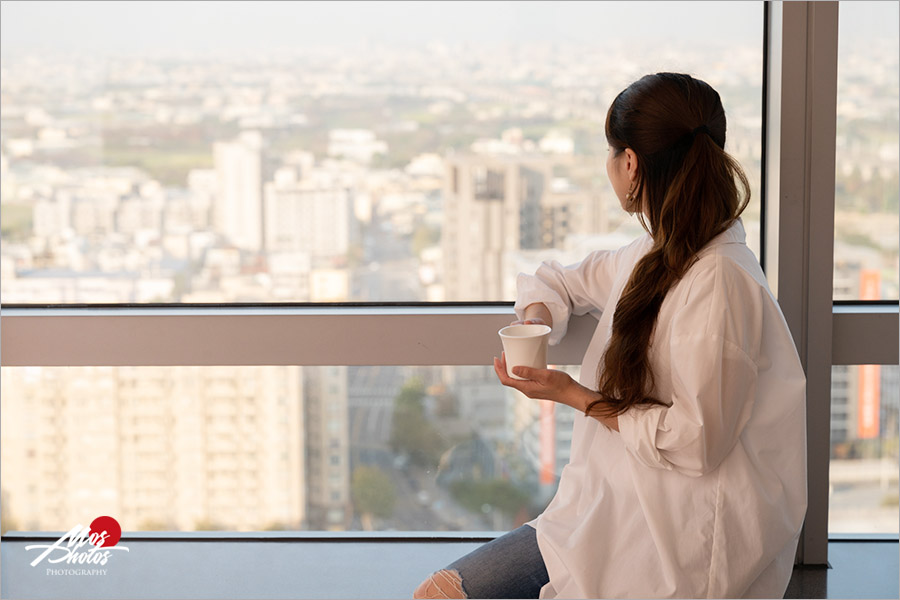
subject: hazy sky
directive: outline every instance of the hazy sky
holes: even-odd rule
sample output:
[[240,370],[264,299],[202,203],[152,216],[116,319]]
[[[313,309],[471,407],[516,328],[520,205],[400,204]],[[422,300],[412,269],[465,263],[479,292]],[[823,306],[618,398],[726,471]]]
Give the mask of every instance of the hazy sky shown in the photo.
[[[762,2],[717,1],[707,2],[645,2],[577,1],[572,2],[494,1],[278,1],[57,1],[5,0],[0,4],[0,41],[4,50],[45,48],[55,50],[127,53],[222,50],[243,51],[324,45],[355,45],[363,40],[419,45],[433,40],[479,42],[506,41],[568,41],[590,43],[599,40],[615,40],[623,44],[635,44],[652,37],[657,43],[678,39],[716,39],[743,45],[761,43]],[[842,43],[865,43],[873,37],[896,35],[900,6],[897,1],[862,2],[840,2]]]
[[63,2],[3,1],[2,6],[2,46],[6,49],[42,47],[87,50],[136,51],[165,48],[195,50],[224,46],[248,49],[311,45],[352,44],[362,39],[420,44],[431,40],[454,41],[519,41],[546,40],[586,42],[613,38],[633,43],[648,36],[660,39],[716,36],[743,44],[761,39],[762,2],[464,2],[456,1],[348,2],[177,2],[171,1]]

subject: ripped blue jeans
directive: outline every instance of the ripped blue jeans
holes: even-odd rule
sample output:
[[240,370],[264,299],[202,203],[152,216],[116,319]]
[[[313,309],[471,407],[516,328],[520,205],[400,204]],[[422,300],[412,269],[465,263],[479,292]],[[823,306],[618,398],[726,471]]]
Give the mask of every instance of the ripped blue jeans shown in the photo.
[[445,570],[455,571],[459,574],[463,590],[467,598],[538,598],[541,588],[550,580],[537,543],[535,529],[527,524],[518,528],[498,537],[448,565]]

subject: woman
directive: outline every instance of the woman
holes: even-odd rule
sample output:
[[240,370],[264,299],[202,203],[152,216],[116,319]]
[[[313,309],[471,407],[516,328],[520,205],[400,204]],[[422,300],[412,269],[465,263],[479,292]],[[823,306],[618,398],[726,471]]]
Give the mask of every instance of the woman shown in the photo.
[[624,210],[636,214],[649,234],[616,251],[596,251],[574,266],[544,263],[532,277],[520,273],[515,310],[520,321],[550,324],[552,345],[564,336],[569,316],[594,313],[600,320],[582,363],[580,383],[558,370],[515,367],[523,382],[507,377],[504,357],[493,362],[500,381],[532,398],[547,399],[574,407],[586,415],[575,420],[570,461],[562,472],[557,493],[541,516],[432,574],[416,591],[416,597],[646,597],[782,597],[788,584],[806,507],[805,378],[790,332],[756,259],[746,245],[740,215],[749,200],[749,185],[740,167],[725,151],[726,118],[718,93],[704,82],[682,74],[660,73],[641,78],[618,95],[606,114],[607,173]]

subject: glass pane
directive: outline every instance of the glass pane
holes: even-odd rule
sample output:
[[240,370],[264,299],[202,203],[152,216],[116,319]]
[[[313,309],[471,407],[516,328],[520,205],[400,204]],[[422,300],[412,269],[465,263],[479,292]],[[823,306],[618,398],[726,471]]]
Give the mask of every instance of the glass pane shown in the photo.
[[900,5],[895,2],[840,2],[839,14],[838,81],[837,114],[834,279],[834,300],[898,299],[898,244],[900,240],[900,217],[897,210],[900,197],[900,134],[900,80],[898,76],[900,44]]
[[[491,530],[506,531],[540,514],[555,492],[558,477],[568,458],[575,410],[527,398],[499,384],[491,367],[59,367],[47,368],[3,367],[1,373],[2,530],[65,531],[101,515],[113,516],[125,531],[156,530]],[[577,378],[578,367],[565,368]]]
[[[606,178],[603,126],[608,105],[622,88],[649,71],[684,71],[705,79],[721,93],[729,121],[727,149],[743,163],[752,185],[753,203],[745,215],[749,246],[758,251],[761,136],[762,2],[695,3],[563,2],[366,2],[362,3],[256,2],[102,3],[66,2],[49,11],[30,3],[2,3],[2,236],[0,289],[5,303],[513,300],[515,274],[551,257],[574,263],[593,249],[618,247],[644,232],[622,212]],[[480,209],[454,213],[460,189],[489,200]]]
[[829,533],[897,533],[900,526],[900,510],[898,506],[898,475],[900,468],[898,461],[900,387],[898,366],[861,365],[857,366],[833,366],[832,371],[832,402],[829,525]]

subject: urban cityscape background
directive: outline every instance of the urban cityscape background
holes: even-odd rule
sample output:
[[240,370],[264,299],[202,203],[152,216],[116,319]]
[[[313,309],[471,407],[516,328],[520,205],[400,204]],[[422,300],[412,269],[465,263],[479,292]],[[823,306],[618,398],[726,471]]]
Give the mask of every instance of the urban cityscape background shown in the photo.
[[[303,3],[260,4],[260,11],[295,10],[300,41],[291,46],[276,26],[270,44],[260,32],[224,43],[227,17],[178,48],[126,39],[141,5],[124,2],[109,12],[110,45],[89,35],[70,48],[65,35],[22,38],[11,31],[38,28],[25,8],[3,3],[3,52],[0,61],[0,294],[3,304],[514,301],[516,276],[551,258],[570,265],[596,249],[617,248],[644,232],[620,207],[606,178],[603,126],[607,107],[618,92],[646,72],[689,71],[719,90],[729,118],[726,149],[742,163],[751,181],[753,200],[744,217],[750,248],[759,253],[762,101],[762,3],[679,3],[680,19],[717,26],[670,32],[662,3],[656,21],[618,3],[481,3],[477,6],[412,3],[427,19],[417,24],[401,4],[353,5],[397,35],[385,38],[331,15],[303,18]],[[491,367],[2,367],[2,390],[2,530],[63,530],[98,514],[112,514],[126,530],[278,529],[507,530],[537,515],[550,499],[568,454],[574,410],[527,398],[499,385]],[[898,21],[895,3],[842,3],[837,128],[834,300],[898,299]],[[833,367],[831,532],[898,532],[898,368],[865,365]],[[425,35],[443,14],[456,23],[465,12],[473,31]],[[578,19],[579,4],[598,12],[595,39]],[[185,20],[207,3],[161,3],[153,12],[187,10]],[[328,44],[322,33],[300,34],[319,25],[342,32],[341,43]]]

